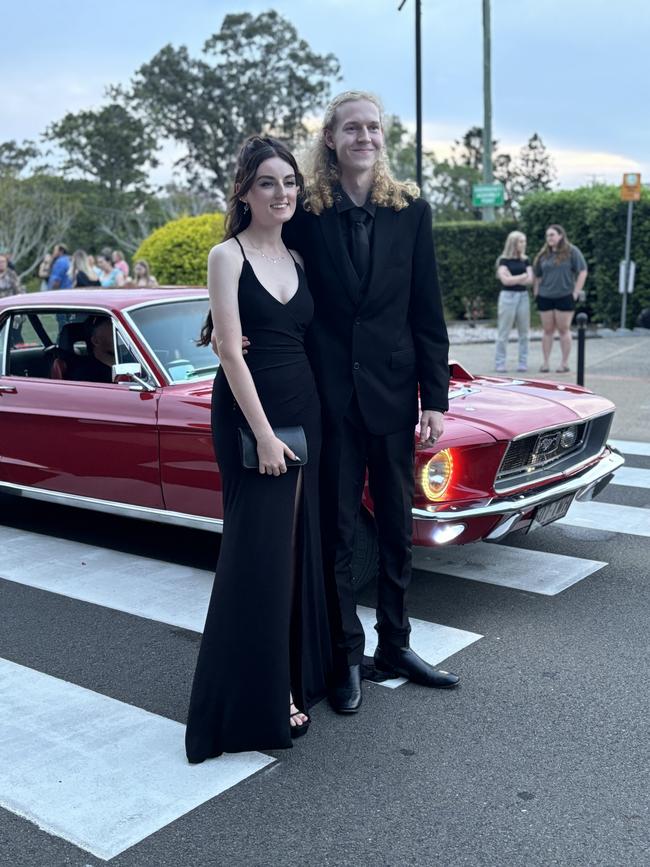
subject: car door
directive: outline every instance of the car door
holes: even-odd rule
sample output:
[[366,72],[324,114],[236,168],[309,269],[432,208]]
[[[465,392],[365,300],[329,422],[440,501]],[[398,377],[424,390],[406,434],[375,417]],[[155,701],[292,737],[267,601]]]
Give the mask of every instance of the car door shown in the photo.
[[[60,325],[65,317],[83,321],[90,311],[46,311],[38,310],[24,311],[19,345],[6,339],[0,385],[3,469],[6,479],[15,486],[36,488],[80,497],[163,509],[158,452],[157,412],[160,390],[131,390],[129,383],[78,381],[51,378],[52,352]],[[112,319],[117,361],[126,353],[124,337],[115,331],[116,322]],[[9,324],[13,327],[14,313]]]

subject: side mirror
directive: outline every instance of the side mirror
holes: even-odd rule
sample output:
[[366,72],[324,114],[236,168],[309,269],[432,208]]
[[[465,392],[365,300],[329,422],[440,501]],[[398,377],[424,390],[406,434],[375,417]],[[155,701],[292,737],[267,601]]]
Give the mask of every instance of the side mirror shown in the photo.
[[140,363],[122,363],[112,365],[112,380],[114,383],[125,382],[134,382],[136,377],[142,377],[142,371]]

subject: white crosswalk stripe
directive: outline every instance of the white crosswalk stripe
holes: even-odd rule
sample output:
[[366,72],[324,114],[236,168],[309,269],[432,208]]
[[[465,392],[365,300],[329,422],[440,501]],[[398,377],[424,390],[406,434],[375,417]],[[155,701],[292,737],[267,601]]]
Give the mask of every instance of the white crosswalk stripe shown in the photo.
[[650,491],[650,469],[644,469],[624,466],[617,470],[611,483],[610,484],[621,486],[641,488]]
[[0,721],[0,805],[36,823],[39,827],[76,845],[106,861],[208,800],[274,762],[270,756],[255,752],[225,755],[201,765],[189,766],[184,755],[183,726],[179,723],[0,658],[0,694],[3,700]]
[[594,501],[590,502],[575,502],[571,507],[566,517],[562,518],[558,523],[608,532],[650,537],[650,509],[626,506]]
[[[202,570],[27,532],[0,527],[0,546],[3,550],[2,578],[145,618],[198,632],[202,632],[213,580],[213,573]],[[477,634],[423,621],[414,621],[412,645],[429,663],[436,664],[482,637]],[[367,652],[372,653],[375,647],[374,612],[360,606],[360,613],[366,634]],[[405,681],[401,680],[383,683],[391,688]],[[26,546],[30,552],[29,563],[24,562]]]
[[421,548],[414,551],[413,563],[415,568],[550,596],[557,594],[607,565],[603,562],[532,550],[515,548],[487,543],[441,549]]

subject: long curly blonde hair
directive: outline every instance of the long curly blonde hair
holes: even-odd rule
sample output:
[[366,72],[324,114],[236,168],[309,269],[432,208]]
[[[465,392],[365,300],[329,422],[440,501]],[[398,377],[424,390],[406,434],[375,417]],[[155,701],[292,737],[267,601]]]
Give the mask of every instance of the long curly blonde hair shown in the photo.
[[[334,189],[340,182],[341,174],[335,151],[328,146],[325,139],[325,133],[335,129],[337,119],[336,114],[339,107],[345,103],[362,100],[370,102],[377,107],[383,129],[383,108],[377,96],[369,92],[356,90],[343,92],[332,99],[326,109],[322,124],[314,143],[301,160],[306,168],[304,172],[306,187],[304,202],[305,209],[319,215],[325,209],[334,205]],[[418,186],[413,181],[402,182],[392,176],[384,146],[374,166],[374,177],[370,199],[374,204],[391,208],[398,211],[408,206],[420,193]]]

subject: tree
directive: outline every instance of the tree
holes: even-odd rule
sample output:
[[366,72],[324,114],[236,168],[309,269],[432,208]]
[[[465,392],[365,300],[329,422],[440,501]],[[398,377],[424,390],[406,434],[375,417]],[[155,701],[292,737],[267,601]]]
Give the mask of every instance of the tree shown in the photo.
[[26,168],[31,162],[40,156],[40,151],[32,141],[26,140],[20,145],[14,140],[10,140],[0,143],[0,177],[18,177]]
[[[466,132],[460,140],[455,140],[452,150],[452,156],[451,161],[453,165],[466,167],[475,170],[481,177],[483,168],[483,131],[481,127],[477,126],[473,126]],[[498,142],[493,139],[492,144],[493,153],[498,148]]]
[[94,179],[107,191],[109,203],[116,205],[122,193],[130,192],[143,193],[147,190],[147,166],[155,167],[158,163],[154,155],[157,145],[155,137],[148,129],[145,123],[122,105],[114,102],[96,111],[90,110],[67,114],[58,122],[49,126],[45,134],[46,139],[59,145],[64,152],[62,168],[65,173],[80,174]]
[[557,178],[557,173],[554,162],[539,134],[535,132],[530,138],[525,146],[520,149],[518,175],[521,186],[521,194],[524,195],[530,192],[550,191]]
[[0,250],[11,254],[19,269],[19,276],[23,278],[35,270],[46,250],[62,239],[69,228],[80,204],[65,194],[59,179],[40,174],[24,179],[8,176],[0,177]]
[[329,95],[331,80],[338,76],[339,64],[333,54],[320,55],[313,52],[305,40],[300,39],[293,25],[273,10],[256,16],[246,13],[226,15],[219,32],[212,35],[203,46],[201,59],[193,59],[184,45],[179,48],[167,45],[137,71],[129,93],[112,92],[145,112],[163,134],[186,147],[187,153],[176,164],[186,170],[193,184],[214,185],[225,199],[231,184],[235,157],[242,140],[251,133],[272,133],[294,143],[306,134],[305,116],[322,106]]
[[387,115],[384,120],[384,137],[387,156],[391,171],[398,180],[414,180],[416,176],[416,155],[415,136],[403,124],[397,115]]
[[97,230],[110,238],[112,243],[132,255],[154,230],[171,221],[183,217],[213,213],[219,209],[219,200],[208,194],[170,184],[166,186],[164,193],[155,197],[150,197],[134,209],[123,209],[118,213],[106,213]]

